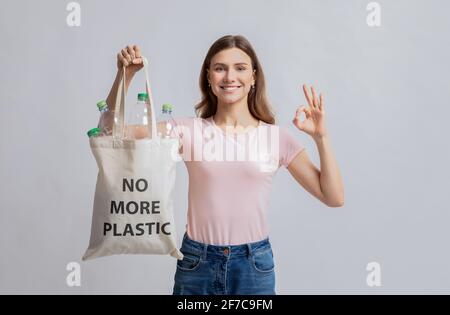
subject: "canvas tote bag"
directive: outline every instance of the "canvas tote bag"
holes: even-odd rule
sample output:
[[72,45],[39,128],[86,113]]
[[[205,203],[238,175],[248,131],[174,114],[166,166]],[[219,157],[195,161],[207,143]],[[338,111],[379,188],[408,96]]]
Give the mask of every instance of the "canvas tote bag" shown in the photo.
[[148,73],[148,60],[143,58],[146,83],[150,110],[147,115],[149,126],[149,137],[137,140],[125,139],[124,115],[126,103],[125,74],[125,67],[118,89],[116,103],[112,136],[90,137],[90,146],[98,166],[98,173],[93,208],[93,213],[89,246],[82,259],[87,260],[105,256],[120,254],[168,254],[178,259],[182,259],[184,255],[177,249],[173,208],[173,201],[172,197],[175,181],[178,146],[178,139],[162,139],[157,136],[155,114]]

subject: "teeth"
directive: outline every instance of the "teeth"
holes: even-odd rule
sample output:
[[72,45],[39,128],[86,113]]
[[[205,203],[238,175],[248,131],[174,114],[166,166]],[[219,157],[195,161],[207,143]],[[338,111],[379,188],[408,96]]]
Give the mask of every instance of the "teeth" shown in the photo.
[[229,91],[230,90],[234,90],[240,87],[222,87],[222,89]]

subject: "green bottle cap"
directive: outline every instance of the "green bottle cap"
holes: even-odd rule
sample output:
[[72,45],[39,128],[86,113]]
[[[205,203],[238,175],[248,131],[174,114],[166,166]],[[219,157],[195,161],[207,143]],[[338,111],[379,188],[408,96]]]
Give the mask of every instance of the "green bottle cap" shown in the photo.
[[165,111],[172,111],[173,107],[171,104],[167,103],[166,103],[162,105],[162,110]]
[[88,136],[90,137],[94,136],[98,136],[101,131],[101,129],[99,128],[94,128],[90,130],[87,133]]
[[105,100],[101,100],[103,101],[99,101],[97,104],[98,109],[101,110],[107,107],[107,104]]
[[138,96],[138,100],[141,101],[147,101],[148,99],[148,94],[146,93],[139,93]]

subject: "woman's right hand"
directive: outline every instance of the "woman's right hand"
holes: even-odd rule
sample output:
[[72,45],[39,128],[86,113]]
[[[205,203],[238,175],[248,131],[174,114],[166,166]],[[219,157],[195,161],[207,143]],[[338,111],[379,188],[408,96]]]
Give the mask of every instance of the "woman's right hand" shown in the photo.
[[143,60],[139,46],[135,45],[129,45],[121,50],[117,55],[117,66],[119,71],[121,71],[123,66],[125,66],[127,76],[133,76],[137,72],[143,67]]

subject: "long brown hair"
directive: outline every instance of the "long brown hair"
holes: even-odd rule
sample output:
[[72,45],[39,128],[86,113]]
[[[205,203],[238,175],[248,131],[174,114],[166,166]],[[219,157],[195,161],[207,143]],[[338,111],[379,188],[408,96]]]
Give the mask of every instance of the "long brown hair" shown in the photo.
[[208,118],[215,114],[217,110],[217,98],[209,87],[207,79],[207,69],[209,69],[212,58],[218,53],[223,50],[236,47],[242,50],[251,58],[253,70],[256,70],[255,75],[255,87],[251,89],[248,95],[248,104],[249,110],[252,116],[269,124],[275,124],[275,117],[266,95],[266,91],[264,74],[260,63],[253,48],[247,39],[240,35],[227,35],[215,41],[208,51],[202,66],[199,81],[200,88],[202,95],[202,99],[195,107],[196,116],[203,118]]

